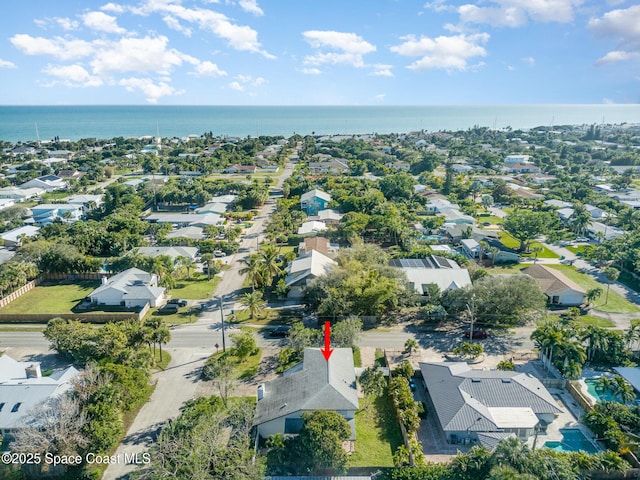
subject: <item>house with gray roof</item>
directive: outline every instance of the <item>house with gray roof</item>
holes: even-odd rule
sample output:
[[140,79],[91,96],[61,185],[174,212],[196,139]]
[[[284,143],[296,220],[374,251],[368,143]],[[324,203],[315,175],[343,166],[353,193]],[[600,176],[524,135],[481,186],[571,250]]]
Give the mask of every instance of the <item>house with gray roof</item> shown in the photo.
[[420,295],[426,295],[429,284],[434,284],[438,286],[441,292],[452,289],[457,289],[466,287],[471,285],[471,280],[467,269],[462,269],[455,261],[436,255],[432,255],[427,258],[422,259],[393,259],[389,261],[389,266],[395,267],[401,269],[406,275],[410,286],[414,291]]
[[419,364],[427,390],[433,404],[438,422],[448,442],[456,444],[482,443],[495,444],[501,439],[512,435],[524,441],[534,434],[536,427],[546,428],[563,410],[540,381],[531,375],[512,371],[486,370],[474,370],[465,362],[448,362],[434,363],[428,362]]
[[142,308],[148,303],[152,308],[158,306],[164,298],[165,289],[156,285],[158,281],[157,276],[136,268],[130,268],[111,277],[102,279],[102,285],[90,293],[89,297],[92,304],[103,305],[117,305],[129,308],[139,307]]
[[355,413],[359,408],[352,348],[335,348],[327,362],[319,348],[305,348],[302,365],[277,379],[259,386],[254,424],[260,436],[266,438],[277,433],[288,434],[298,434],[302,427],[302,413],[318,410],[328,410],[335,411],[344,417],[351,427],[352,433],[351,439],[355,439]]
[[27,424],[30,418],[30,412],[46,401],[62,395],[72,387],[71,380],[79,374],[78,370],[73,367],[55,371],[50,375],[43,378],[39,362],[19,362],[5,354],[0,357],[0,436],[4,437],[13,433]]
[[311,250],[287,265],[286,270],[285,283],[290,289],[288,294],[289,298],[299,298],[302,293],[302,289],[315,278],[326,275],[337,263],[332,259],[316,250]]
[[185,257],[195,261],[198,251],[198,247],[191,247],[179,246],[161,246],[139,247],[136,250],[138,254],[147,257],[156,258],[160,256],[169,256],[175,261],[181,257]]

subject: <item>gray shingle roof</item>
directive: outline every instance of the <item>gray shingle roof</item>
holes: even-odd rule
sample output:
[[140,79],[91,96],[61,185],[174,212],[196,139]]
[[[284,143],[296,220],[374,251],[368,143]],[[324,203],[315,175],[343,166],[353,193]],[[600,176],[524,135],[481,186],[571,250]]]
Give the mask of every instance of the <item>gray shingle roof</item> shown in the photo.
[[545,387],[536,379],[529,375],[517,372],[472,370],[465,362],[444,362],[442,363],[420,363],[420,367],[442,427],[446,431],[495,431],[499,428],[489,409],[499,407],[530,408],[535,414],[558,413],[562,411]]
[[580,286],[567,277],[561,272],[552,268],[537,264],[529,267],[522,270],[522,272],[532,277],[540,287],[541,291],[549,296],[568,290],[573,290],[584,294],[586,291]]
[[271,420],[299,411],[328,410],[357,410],[359,407],[355,379],[355,373],[352,350],[348,348],[335,348],[328,362],[324,358],[319,348],[307,348],[304,352],[304,357],[302,369],[269,382],[265,386],[264,397],[257,402],[256,414],[254,424],[259,425]]

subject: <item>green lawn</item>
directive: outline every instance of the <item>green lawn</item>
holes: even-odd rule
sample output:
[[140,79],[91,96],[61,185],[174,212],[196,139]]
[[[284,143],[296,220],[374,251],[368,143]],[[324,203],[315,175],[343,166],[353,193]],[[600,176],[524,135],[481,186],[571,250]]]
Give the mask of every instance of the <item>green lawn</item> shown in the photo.
[[301,321],[301,317],[291,316],[281,316],[277,309],[264,309],[261,316],[253,320],[250,319],[248,310],[243,308],[243,309],[236,311],[233,315],[228,317],[229,323],[240,324],[245,323],[259,325],[290,325],[297,321]]
[[[196,321],[201,311],[199,308],[193,307],[180,307],[177,314],[160,315],[167,325],[180,324],[192,323]],[[151,308],[145,317],[145,319],[152,315],[156,314],[157,308]]]
[[[506,247],[516,249],[520,248],[520,241],[516,239],[510,234],[507,232],[500,232],[500,240]],[[538,258],[560,258],[560,256],[550,250],[539,242],[534,241],[530,243],[530,247],[540,247],[543,249],[538,254]],[[530,253],[523,253],[523,255],[534,257],[536,253],[532,252]]]
[[386,389],[384,394],[379,398],[368,397],[360,400],[362,406],[370,405],[369,407],[358,411],[355,418],[356,426],[356,434],[355,451],[349,458],[349,467],[363,467],[374,466],[378,467],[393,466],[393,454],[398,446],[402,445],[402,437],[390,397]]
[[581,273],[571,266],[567,265],[547,265],[550,267],[559,270],[587,291],[596,288],[601,288],[603,291],[602,295],[592,304],[595,309],[607,312],[622,313],[640,312],[640,308],[636,305],[611,290],[609,294],[608,302],[605,304],[607,285],[599,282],[589,275]]
[[604,328],[613,328],[615,325],[608,320],[602,318],[585,315],[581,316],[577,319],[577,323],[585,325],[591,325]]
[[[258,348],[257,352],[249,357],[243,362],[239,361],[238,357],[232,355],[230,349],[233,345],[233,341],[229,340],[227,343],[227,350],[226,357],[234,367],[234,375],[239,379],[247,380],[256,375],[262,354],[262,349]],[[224,355],[220,346],[220,350],[210,358],[218,359]]]
[[585,246],[584,245],[578,246],[571,245],[564,247],[568,250],[577,255],[579,254],[581,256],[583,255],[585,250]]
[[183,279],[176,282],[176,287],[169,290],[168,294],[173,298],[177,298],[191,300],[207,299],[211,298],[221,279],[219,276],[215,276],[209,281],[205,276],[197,279],[193,278],[190,280]]
[[42,195],[41,200],[42,198],[42,203],[52,203],[63,198],[69,197],[70,196],[70,192],[47,192]]
[[0,313],[25,314],[73,313],[72,308],[99,286],[100,281],[80,281],[77,283],[71,284],[41,285],[36,287],[23,295],[4,307],[0,309]]
[[476,217],[476,221],[480,224],[481,228],[482,226],[481,224],[485,222],[489,222],[494,225],[502,225],[504,222],[503,218],[491,215],[483,216],[484,215],[479,215]]

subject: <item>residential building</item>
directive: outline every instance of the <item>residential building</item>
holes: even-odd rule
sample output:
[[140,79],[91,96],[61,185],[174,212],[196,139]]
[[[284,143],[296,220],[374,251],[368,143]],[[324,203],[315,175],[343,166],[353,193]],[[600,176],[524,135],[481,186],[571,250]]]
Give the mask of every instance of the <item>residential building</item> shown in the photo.
[[303,236],[313,235],[317,233],[321,232],[327,229],[327,227],[325,223],[318,221],[307,221],[302,224],[298,229],[297,234]]
[[227,204],[232,203],[237,199],[237,195],[229,194],[225,194],[227,195],[222,195],[214,197],[210,200],[213,203],[222,203]]
[[495,444],[496,440],[514,436],[524,441],[534,434],[537,427],[544,429],[563,411],[556,401],[539,380],[530,375],[513,371],[485,370],[473,370],[466,362],[451,362],[433,363],[429,362],[419,364],[428,393],[435,409],[434,414],[448,442],[454,444]]
[[468,270],[460,268],[458,264],[454,261],[440,256],[432,255],[430,257],[421,259],[393,259],[389,261],[389,266],[400,268],[406,274],[410,287],[420,295],[426,294],[429,285],[436,284],[439,288],[441,292],[451,289],[457,289],[472,285]]
[[429,201],[425,207],[427,214],[441,214],[449,210],[459,210],[459,205],[451,203],[450,201],[444,198],[434,198],[429,200]]
[[313,250],[315,250],[322,254],[331,258],[336,255],[339,248],[338,244],[331,244],[327,238],[323,237],[310,237],[301,242],[298,247],[298,253],[300,257]]
[[160,305],[164,298],[165,289],[157,286],[158,281],[157,276],[136,268],[131,268],[108,278],[103,278],[102,285],[89,294],[90,302],[97,305],[114,305],[123,306],[128,308],[143,307],[148,303],[152,307],[156,307]]
[[39,197],[46,192],[44,189],[35,187],[31,188],[20,188],[12,186],[0,188],[0,199],[11,199],[17,202],[21,202],[29,200],[35,198]]
[[18,362],[5,353],[0,358],[0,438],[9,437],[29,422],[32,412],[36,410],[45,402],[60,396],[64,394],[72,388],[72,381],[79,373],[77,369],[72,366],[58,370],[47,376],[42,376],[40,362]]
[[4,232],[0,234],[0,238],[2,238],[4,246],[9,247],[13,247],[21,245],[23,238],[29,238],[37,235],[40,229],[39,227],[30,225],[20,227]]
[[88,212],[94,208],[100,207],[102,204],[104,195],[100,194],[92,195],[94,194],[80,194],[67,197],[61,200],[69,204],[81,206],[80,207],[84,216]]
[[302,288],[316,278],[326,275],[337,263],[332,259],[316,250],[311,250],[290,263],[286,268],[285,284],[290,288],[288,296],[291,298],[297,298],[301,297]]
[[324,174],[349,174],[351,170],[347,164],[345,159],[331,158],[326,160],[320,161],[313,161],[308,163],[309,172],[311,175]]
[[224,218],[219,215],[210,213],[204,214],[171,213],[154,213],[144,218],[144,220],[154,223],[168,223],[178,227],[194,226],[219,225],[224,223]]
[[482,249],[480,245],[476,240],[471,238],[472,239],[463,239],[460,241],[461,247],[464,252],[469,258],[474,259],[480,259]]
[[472,216],[464,214],[458,210],[452,209],[441,212],[445,219],[445,224],[460,224],[473,225],[475,224],[475,220]]
[[224,173],[233,174],[255,174],[258,168],[254,165],[232,165],[224,169]]
[[516,154],[512,154],[506,156],[504,161],[505,165],[521,164],[525,164],[529,162],[530,156],[531,155]]
[[31,210],[34,222],[42,226],[49,224],[56,220],[72,223],[79,220],[83,214],[82,208],[78,205],[72,204],[61,204],[41,204],[33,206]]
[[574,306],[578,306],[584,303],[584,297],[587,291],[567,277],[560,271],[540,264],[536,264],[524,269],[523,268],[522,272],[532,277],[539,286],[541,290],[549,299],[549,303],[553,305]]
[[205,214],[209,213],[218,214],[222,214],[227,211],[228,203],[214,202],[205,204],[203,207],[196,209],[196,214]]
[[335,225],[339,224],[343,216],[339,211],[331,209],[326,209],[324,210],[320,210],[317,215],[317,220],[326,224],[327,225]]
[[165,237],[171,239],[178,238],[184,238],[194,240],[200,240],[205,238],[206,236],[202,227],[190,226],[186,227],[175,229],[170,232]]
[[67,181],[55,175],[46,175],[28,181],[18,186],[23,189],[30,188],[40,188],[46,191],[52,191],[62,189],[67,187]]
[[331,200],[331,196],[329,194],[317,189],[314,189],[303,194],[300,199],[301,205],[301,209],[305,211],[309,215],[316,215],[321,210],[325,210]]
[[355,414],[359,407],[352,348],[335,348],[327,361],[319,348],[305,348],[302,365],[279,378],[258,387],[258,398],[254,420],[258,435],[264,439],[276,434],[298,434],[303,426],[302,413],[319,410],[335,411],[344,417],[351,427],[351,440],[356,439]]
[[0,211],[11,207],[15,205],[15,201],[11,199],[0,199]]
[[185,257],[194,261],[198,253],[198,247],[176,246],[154,246],[152,247],[138,247],[135,251],[139,254],[146,257],[156,258],[160,256],[169,256],[175,261],[181,257]]
[[625,234],[625,231],[617,227],[608,225],[600,222],[593,221],[585,228],[585,235],[590,238],[599,242],[603,240],[610,240],[621,236]]
[[555,199],[551,199],[549,200],[545,200],[543,203],[548,206],[559,209],[568,208],[572,207],[574,203]]

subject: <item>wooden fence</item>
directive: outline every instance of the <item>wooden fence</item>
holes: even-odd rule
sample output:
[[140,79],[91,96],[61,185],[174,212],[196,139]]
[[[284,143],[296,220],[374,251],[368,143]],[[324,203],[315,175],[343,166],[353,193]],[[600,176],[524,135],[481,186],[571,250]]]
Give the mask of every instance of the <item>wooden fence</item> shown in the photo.
[[40,278],[34,280],[29,282],[1,299],[0,300],[0,308],[4,307],[10,303],[14,300],[20,297],[31,290],[40,283]]

